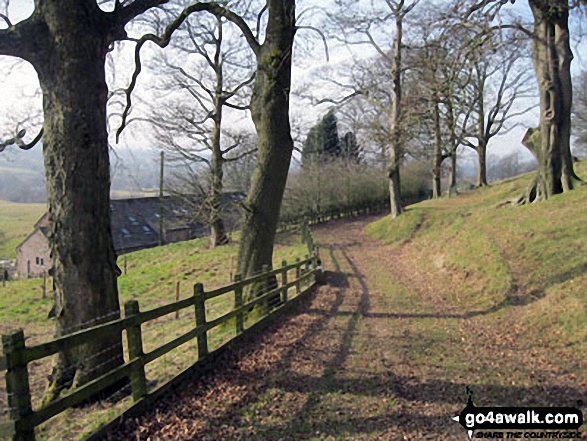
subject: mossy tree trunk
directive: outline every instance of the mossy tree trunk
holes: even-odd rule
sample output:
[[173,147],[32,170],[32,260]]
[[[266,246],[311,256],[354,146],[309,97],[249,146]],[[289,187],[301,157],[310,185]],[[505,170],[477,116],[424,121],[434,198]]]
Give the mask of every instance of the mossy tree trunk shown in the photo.
[[[46,171],[50,226],[50,248],[54,267],[56,335],[62,335],[118,318],[120,314],[116,277],[116,259],[112,241],[109,206],[110,179],[106,121],[107,88],[104,69],[105,56],[112,42],[125,36],[124,25],[137,15],[156,5],[157,1],[137,0],[126,8],[119,5],[110,13],[103,12],[94,0],[46,0],[35,2],[35,10],[28,19],[0,31],[0,54],[14,56],[30,61],[38,74],[43,96],[44,121],[43,148]],[[121,334],[93,341],[60,353],[55,359],[46,395],[45,402],[54,399],[63,388],[84,384],[123,363]]]
[[396,31],[393,46],[393,67],[392,65],[393,99],[391,113],[391,132],[390,155],[390,161],[388,173],[389,183],[391,215],[394,218],[398,217],[403,211],[401,199],[400,170],[400,162],[402,155],[402,110],[401,106],[402,94],[402,48],[403,26],[403,15],[396,12],[395,17]]
[[[51,231],[50,236],[51,250],[55,271],[56,296],[55,300],[56,334],[61,335],[117,318],[120,312],[116,279],[116,258],[113,247],[110,223],[109,198],[110,187],[109,160],[106,125],[106,105],[108,92],[105,79],[104,64],[109,42],[108,37],[98,19],[102,15],[96,5],[64,7],[63,2],[45,2],[43,10],[50,35],[48,43],[52,60],[38,65],[38,72],[42,90],[45,120],[43,141]],[[49,399],[63,387],[82,384],[104,373],[123,362],[121,336],[116,336],[88,343],[59,354],[55,361],[49,388]],[[95,357],[99,353],[104,353],[104,357]]]
[[532,56],[540,92],[540,114],[539,138],[532,130],[527,134],[524,144],[531,150],[538,160],[538,175],[526,193],[517,202],[521,204],[539,201],[572,189],[580,179],[575,175],[570,147],[572,90],[570,67],[573,56],[570,46],[568,21],[569,15],[569,3],[565,0],[548,1],[544,0],[529,0],[534,19],[534,33],[532,41]]
[[295,0],[269,0],[267,4],[268,8],[268,18],[265,41],[256,51],[257,63],[257,73],[251,103],[251,112],[258,136],[258,153],[256,166],[251,181],[250,189],[244,204],[245,210],[241,241],[238,256],[238,272],[244,276],[255,274],[262,270],[263,264],[272,267],[273,250],[279,215],[293,149],[293,142],[290,131],[289,108],[289,98],[291,83],[292,50],[295,32]]

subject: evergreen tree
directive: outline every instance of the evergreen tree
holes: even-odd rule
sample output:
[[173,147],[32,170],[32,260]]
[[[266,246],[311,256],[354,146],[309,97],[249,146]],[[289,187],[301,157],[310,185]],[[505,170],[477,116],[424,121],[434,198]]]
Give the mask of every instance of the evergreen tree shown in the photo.
[[341,142],[338,137],[338,132],[337,119],[332,109],[324,116],[320,122],[310,129],[306,140],[303,147],[302,156],[302,164],[306,165],[314,163],[318,161],[323,162],[341,156]]

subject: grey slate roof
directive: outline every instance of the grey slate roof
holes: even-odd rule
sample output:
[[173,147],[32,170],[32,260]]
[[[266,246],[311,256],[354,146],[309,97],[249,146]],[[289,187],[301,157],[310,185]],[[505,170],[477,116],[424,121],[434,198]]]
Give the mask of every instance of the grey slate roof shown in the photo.
[[[146,197],[138,198],[111,200],[110,206],[112,233],[114,248],[118,253],[157,246],[159,242],[159,197]],[[166,197],[163,202],[163,231],[175,230],[179,229],[188,231],[187,235],[190,239],[207,235],[207,226],[190,222],[188,213],[176,200]]]
[[[110,203],[111,223],[114,248],[118,255],[136,250],[153,247],[159,245],[159,197],[143,197],[141,198],[113,199]],[[190,215],[180,200],[165,196],[163,203],[163,224],[164,236],[169,232],[181,233],[181,236],[190,239],[198,237],[203,237],[209,234],[209,227],[200,223],[194,222],[190,219]],[[228,223],[237,223],[241,211],[235,208],[235,203],[241,201],[244,196],[240,193],[225,193],[223,197],[222,208],[228,218]],[[39,228],[44,235],[48,236],[48,228],[46,222],[47,212],[35,225],[35,231]],[[27,241],[33,233],[31,233],[23,242]]]

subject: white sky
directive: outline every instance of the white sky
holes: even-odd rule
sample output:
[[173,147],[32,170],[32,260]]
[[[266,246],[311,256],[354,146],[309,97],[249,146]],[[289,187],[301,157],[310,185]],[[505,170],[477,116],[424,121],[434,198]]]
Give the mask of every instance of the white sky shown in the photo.
[[[5,121],[10,120],[10,115],[26,115],[31,107],[39,112],[41,108],[41,97],[31,98],[39,87],[37,76],[32,66],[24,62],[11,71],[9,76],[4,74],[4,69],[0,70],[0,135],[12,131],[13,127],[6,127]],[[333,42],[329,43],[331,54],[330,63],[326,64],[323,46],[317,34],[313,34],[309,31],[300,31],[304,38],[315,38],[313,49],[302,57],[296,56],[294,60],[292,87],[294,91],[308,81],[308,72],[324,69],[327,65],[332,66],[349,62],[349,49],[338,47]],[[519,143],[528,127],[537,125],[538,118],[537,112],[532,112],[524,118],[522,127],[516,128],[506,135],[495,138],[490,145],[490,152],[500,154],[498,152],[509,153],[513,148],[531,156]],[[318,109],[314,108],[307,102],[292,96],[292,118],[298,125],[300,120],[302,126],[309,127],[318,120],[324,108]],[[130,78],[132,62],[132,45],[126,44],[127,50],[122,52],[121,58],[116,60],[118,66],[124,66],[119,70],[117,66],[117,86],[125,86]],[[31,14],[33,9],[33,0],[12,0],[9,13],[13,22],[18,22]],[[143,136],[139,130],[128,130],[124,135],[121,144],[125,147],[156,147],[147,136]],[[575,59],[572,72],[576,73],[587,69],[587,62],[585,44],[574,47]],[[139,82],[135,96],[135,103],[142,97],[147,97],[145,90],[149,79],[147,75],[143,75]],[[531,17],[527,3],[518,1],[515,6],[509,6],[526,17]],[[252,129],[252,122],[241,117],[238,121],[233,121],[233,124]],[[7,57],[0,57],[0,68],[13,65],[14,60]],[[373,52],[367,47],[360,47],[358,51],[359,56],[368,56]],[[317,0],[306,0],[304,6],[315,4],[325,5]],[[411,14],[417,14],[416,8]],[[308,21],[309,13],[304,19]],[[295,51],[301,52],[299,46]]]

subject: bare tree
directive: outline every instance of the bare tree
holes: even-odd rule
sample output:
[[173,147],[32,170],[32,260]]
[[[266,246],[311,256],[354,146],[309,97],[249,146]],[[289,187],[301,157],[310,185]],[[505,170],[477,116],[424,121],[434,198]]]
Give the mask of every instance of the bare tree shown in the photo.
[[475,97],[472,122],[475,127],[471,138],[463,139],[463,144],[475,150],[478,156],[478,166],[477,187],[488,186],[487,171],[487,148],[491,139],[499,134],[504,134],[518,125],[511,123],[512,119],[525,114],[535,106],[531,105],[525,108],[517,109],[513,106],[520,103],[520,99],[531,97],[531,90],[535,87],[531,79],[526,65],[525,42],[521,40],[514,34],[507,35],[488,32],[488,37],[483,39],[482,44],[477,46],[469,57],[473,67],[473,76],[467,88],[469,94]]
[[[401,199],[400,172],[400,163],[402,156],[402,133],[405,128],[403,118],[402,95],[402,80],[403,68],[402,64],[404,21],[407,15],[416,7],[420,0],[387,0],[381,3],[383,9],[379,10],[374,4],[368,15],[360,12],[362,5],[358,2],[347,0],[336,0],[341,12],[331,16],[338,25],[345,42],[352,45],[360,45],[367,44],[373,47],[382,58],[388,63],[392,85],[391,91],[392,99],[390,111],[389,148],[389,165],[388,172],[391,207],[391,213],[394,218],[400,215],[403,211]],[[395,30],[390,42],[389,37],[382,29],[388,26],[391,21]]]
[[574,132],[573,134],[576,138],[576,146],[583,154],[587,148],[587,72],[582,72],[577,85],[575,95],[575,99],[573,105],[573,126]]
[[[204,11],[226,18],[238,27],[255,55],[257,66],[257,71],[250,104],[252,118],[256,128],[259,143],[256,167],[252,177],[250,189],[244,204],[245,211],[242,236],[238,256],[238,272],[245,276],[261,271],[263,265],[272,265],[273,249],[278,220],[293,149],[289,116],[289,97],[291,86],[291,72],[293,43],[296,30],[295,0],[268,0],[258,13],[255,27],[250,27],[242,16],[216,3],[197,3],[184,9],[178,18],[168,26],[162,36],[151,34],[142,37],[137,43],[135,60],[138,64],[127,92],[127,103],[119,133],[124,129],[130,108],[130,98],[140,71],[140,50],[148,40],[164,48],[168,45],[173,34],[191,13]],[[267,12],[266,24],[263,33],[260,28],[264,19]],[[261,34],[265,39],[260,42]]]
[[[570,44],[569,17],[571,10],[586,4],[585,0],[527,0],[533,15],[533,29],[527,29],[517,22],[504,25],[499,23],[495,28],[513,28],[525,33],[531,40],[533,61],[540,93],[540,106],[541,112],[539,129],[529,130],[523,142],[532,152],[538,160],[538,171],[537,176],[524,195],[515,202],[522,204],[543,200],[557,194],[572,190],[580,180],[574,172],[573,160],[570,149],[571,117],[573,94],[570,68],[573,56]],[[484,0],[475,2],[468,10],[467,17],[480,12],[487,15],[489,23],[504,3],[496,0]]]
[[468,89],[472,79],[472,73],[468,43],[468,33],[466,29],[456,27],[450,22],[443,23],[442,16],[435,11],[429,11],[428,16],[418,21],[419,43],[408,52],[413,68],[413,77],[411,81],[414,85],[411,91],[413,103],[412,107],[419,109],[423,123],[420,127],[432,137],[432,189],[434,198],[441,197],[441,180],[442,166],[445,160],[449,159],[448,188],[449,195],[456,192],[456,172],[458,148],[469,134],[474,100]]
[[[181,185],[181,192],[183,199],[203,201],[202,207],[208,218],[206,222],[211,226],[211,247],[219,246],[228,242],[221,209],[223,186],[224,164],[229,161],[237,161],[255,152],[256,148],[246,150],[240,149],[238,155],[228,155],[242,144],[240,134],[232,136],[224,130],[224,108],[247,110],[246,96],[255,77],[250,59],[245,52],[249,48],[243,46],[242,39],[232,38],[227,34],[226,18],[219,16],[196,15],[185,21],[185,26],[177,31],[170,48],[172,52],[158,58],[153,68],[164,77],[156,87],[161,92],[148,120],[154,127],[157,140],[172,154],[171,158],[190,163],[202,163],[207,169],[207,184],[204,192],[199,192],[197,186],[190,190],[190,185]],[[187,182],[196,182],[189,172]],[[197,62],[193,62],[193,55],[197,55]],[[229,6],[229,2],[223,2],[223,6]]]
[[[49,208],[51,252],[55,270],[57,335],[63,335],[82,328],[118,318],[120,313],[116,279],[116,263],[111,234],[109,200],[110,180],[106,112],[108,93],[104,69],[106,57],[114,42],[126,38],[125,25],[151,8],[164,4],[166,0],[113,1],[109,11],[103,10],[95,0],[36,0],[31,17],[14,24],[3,13],[0,17],[7,27],[0,29],[0,55],[17,57],[30,62],[37,71],[43,95],[44,123],[42,131],[32,141],[43,140]],[[113,335],[61,352],[55,361],[46,399],[53,399],[67,386],[84,384],[123,362],[121,336]],[[23,143],[23,136],[16,136],[13,142],[23,149],[33,143]]]

